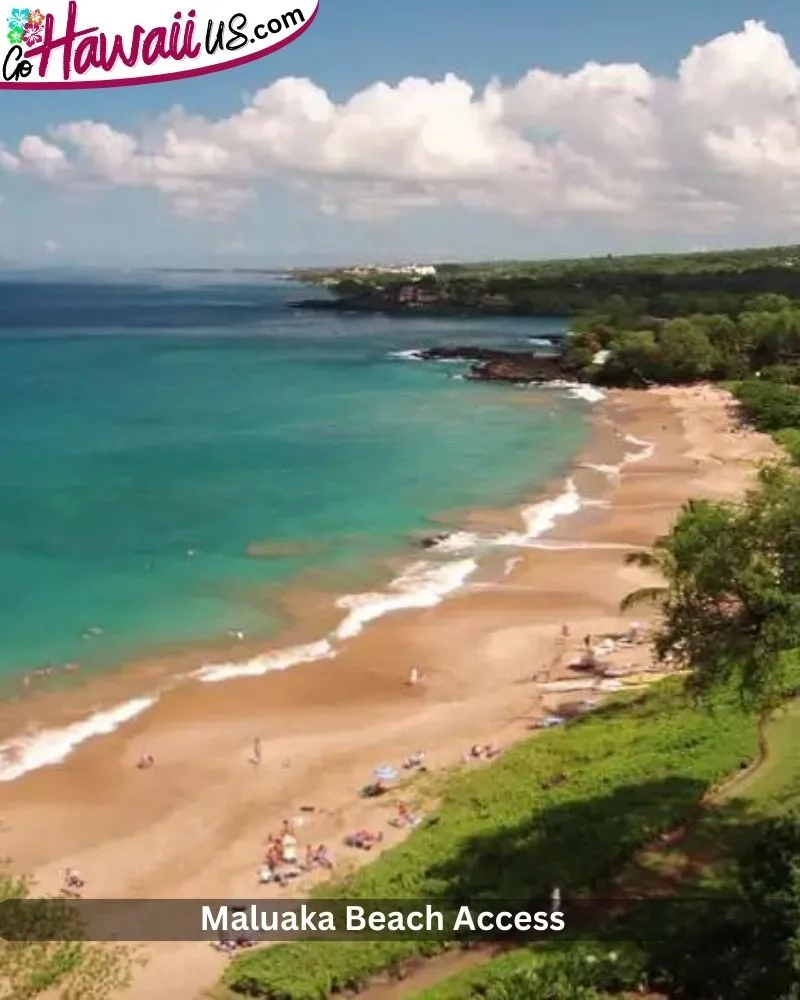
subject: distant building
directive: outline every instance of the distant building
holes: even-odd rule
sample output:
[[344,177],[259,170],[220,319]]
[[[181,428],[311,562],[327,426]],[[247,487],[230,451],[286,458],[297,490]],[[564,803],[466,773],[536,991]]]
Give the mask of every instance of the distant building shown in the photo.
[[354,276],[366,276],[378,274],[391,274],[406,275],[418,277],[431,276],[435,276],[437,272],[435,266],[431,265],[407,265],[391,266],[365,265],[346,269],[344,273]]

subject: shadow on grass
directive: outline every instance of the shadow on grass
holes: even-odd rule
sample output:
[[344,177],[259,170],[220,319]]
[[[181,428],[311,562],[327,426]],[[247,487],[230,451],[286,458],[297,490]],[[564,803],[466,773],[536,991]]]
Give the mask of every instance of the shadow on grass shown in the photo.
[[678,776],[657,781],[627,785],[593,797],[552,807],[519,825],[466,840],[458,854],[429,870],[428,876],[438,887],[437,897],[442,901],[487,902],[548,902],[553,888],[558,887],[565,905],[571,899],[578,900],[579,936],[591,935],[593,920],[599,926],[612,915],[630,927],[630,913],[635,913],[648,933],[658,932],[670,908],[688,913],[688,903],[736,904],[738,898],[735,881],[736,859],[761,837],[770,820],[744,800],[733,799],[720,806],[703,805],[704,784]]
[[[564,893],[592,891],[607,882],[613,870],[630,859],[641,847],[677,825],[690,822],[707,787],[700,781],[674,775],[665,779],[619,787],[604,795],[600,787],[596,796],[569,801],[533,813],[522,823],[463,840],[458,853],[428,871],[428,880],[439,888],[437,895],[452,899],[524,899],[548,895],[555,885]],[[564,796],[569,796],[569,775],[550,775],[549,784],[562,784]]]

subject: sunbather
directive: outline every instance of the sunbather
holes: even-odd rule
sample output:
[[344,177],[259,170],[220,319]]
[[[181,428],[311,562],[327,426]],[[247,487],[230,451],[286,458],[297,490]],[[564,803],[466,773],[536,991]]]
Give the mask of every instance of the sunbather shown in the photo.
[[77,869],[67,868],[64,875],[64,887],[69,890],[82,889],[86,884]]
[[379,843],[383,840],[383,832],[376,833],[363,829],[347,837],[345,843],[349,846],[364,850],[371,850],[373,846]]
[[414,828],[420,821],[417,815],[411,812],[408,806],[404,801],[397,804],[397,816],[392,820],[390,820],[391,825],[398,827],[410,826]]
[[324,868],[331,869],[334,867],[332,859],[326,845],[319,845],[314,854],[314,860],[316,864]]
[[371,798],[380,796],[389,791],[388,787],[381,782],[377,781],[362,788],[361,795],[366,798]]
[[283,836],[281,844],[281,853],[282,861],[286,864],[296,864],[298,860],[297,840],[293,835],[288,833]]

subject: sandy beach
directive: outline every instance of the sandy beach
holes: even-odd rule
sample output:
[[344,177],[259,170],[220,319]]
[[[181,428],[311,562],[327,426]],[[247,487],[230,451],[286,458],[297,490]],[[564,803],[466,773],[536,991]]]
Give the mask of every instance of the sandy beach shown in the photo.
[[[492,551],[469,583],[435,607],[390,614],[371,624],[332,658],[257,677],[216,684],[183,684],[164,692],[152,708],[108,736],[86,741],[59,766],[43,768],[0,786],[1,849],[19,871],[32,872],[43,890],[58,891],[65,867],[79,868],[87,882],[85,895],[112,898],[188,898],[265,897],[282,892],[256,886],[265,837],[308,805],[300,842],[327,843],[340,870],[372,858],[341,846],[345,833],[364,825],[386,831],[385,845],[401,835],[387,825],[393,799],[361,800],[357,793],[379,763],[398,766],[411,753],[423,749],[432,768],[460,766],[460,753],[475,742],[508,744],[529,734],[536,718],[584,695],[545,693],[537,682],[572,676],[565,662],[586,636],[621,630],[645,610],[621,619],[617,607],[624,594],[651,581],[645,571],[624,565],[624,551],[648,545],[668,528],[680,504],[692,496],[739,497],[761,460],[777,453],[768,437],[736,427],[725,391],[704,387],[612,393],[594,409],[597,433],[572,474],[577,492],[590,502],[573,515],[559,518],[534,547]],[[107,677],[67,696],[52,694],[2,709],[2,731],[19,731],[34,720],[53,725],[134,696],[184,663],[188,655],[177,651],[171,659],[144,664],[126,676]],[[206,944],[148,945],[149,961],[125,997],[152,1000],[164,996],[164,982],[174,1000],[192,1000],[220,974],[226,960]],[[646,646],[615,654],[623,666],[651,666]],[[467,524],[513,523],[509,512],[475,511]],[[317,594],[304,596],[328,628],[336,616]],[[241,660],[258,652],[245,641],[219,655]],[[134,765],[144,751],[156,756],[155,766],[142,772]],[[262,764],[248,763],[255,736],[262,740]],[[405,683],[412,665],[425,679],[415,687]],[[300,896],[316,875],[283,892]],[[565,645],[558,640],[563,622],[572,634]],[[637,456],[611,472],[625,454]]]

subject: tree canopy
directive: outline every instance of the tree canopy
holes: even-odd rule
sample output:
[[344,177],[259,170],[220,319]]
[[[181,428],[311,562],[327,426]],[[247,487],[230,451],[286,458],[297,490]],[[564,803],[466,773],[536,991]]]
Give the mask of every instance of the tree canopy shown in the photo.
[[628,595],[622,606],[629,607],[643,599],[658,601],[662,618],[654,641],[657,656],[691,669],[689,689],[701,696],[722,685],[734,682],[746,702],[766,706],[782,689],[787,661],[800,647],[800,478],[790,466],[775,463],[761,469],[758,482],[739,504],[693,501],[685,505],[668,535],[658,540],[650,553],[634,553],[628,560],[657,568],[666,580],[664,588],[651,588]]

